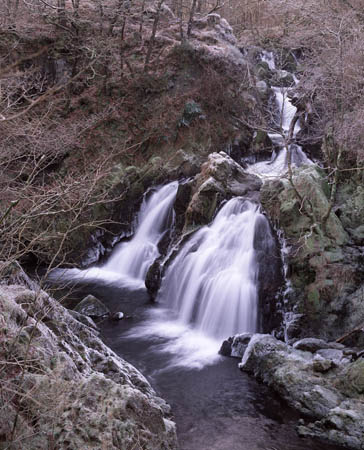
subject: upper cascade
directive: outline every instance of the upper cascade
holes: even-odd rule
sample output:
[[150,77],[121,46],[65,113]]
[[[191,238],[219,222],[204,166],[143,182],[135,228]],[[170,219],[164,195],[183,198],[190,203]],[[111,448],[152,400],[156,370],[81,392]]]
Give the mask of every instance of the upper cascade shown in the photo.
[[[290,96],[290,92],[294,86],[298,84],[298,79],[291,73],[292,79],[292,86],[272,86],[271,89],[274,96],[276,110],[278,114],[278,119],[272,127],[271,132],[267,134],[277,149],[273,154],[271,160],[258,162],[249,166],[248,171],[263,178],[268,177],[278,177],[283,175],[288,171],[289,161],[290,160],[291,165],[297,166],[314,164],[307,156],[299,145],[295,144],[295,137],[301,128],[300,121],[296,119],[297,108],[292,103]],[[285,71],[277,71],[273,53],[264,51],[261,56],[261,60],[266,63],[272,72],[290,74]],[[293,121],[297,121],[295,122],[291,137],[290,130],[293,125]]]

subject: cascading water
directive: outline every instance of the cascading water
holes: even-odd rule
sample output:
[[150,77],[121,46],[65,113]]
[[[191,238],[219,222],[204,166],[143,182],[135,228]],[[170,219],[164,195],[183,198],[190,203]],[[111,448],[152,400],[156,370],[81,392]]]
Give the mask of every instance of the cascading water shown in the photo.
[[48,281],[56,281],[60,279],[67,280],[87,280],[98,279],[105,282],[120,283],[126,286],[137,288],[144,287],[144,281],[148,268],[159,255],[158,244],[166,230],[170,228],[174,219],[173,205],[176,195],[178,187],[178,182],[172,182],[157,189],[148,195],[145,195],[137,218],[137,228],[135,233],[131,240],[118,244],[114,249],[112,255],[106,263],[100,267],[93,267],[85,270],[73,269],[59,269],[52,272]]
[[238,333],[258,331],[258,280],[260,272],[257,261],[260,248],[256,241],[264,223],[268,223],[264,215],[260,213],[258,205],[237,197],[228,201],[221,209],[211,224],[202,228],[190,237],[184,244],[167,270],[157,300],[161,306],[151,311],[148,320],[129,332],[128,337],[158,339],[158,350],[167,352],[172,355],[168,366],[186,366],[201,369],[204,365],[214,363],[219,357],[217,353],[223,339]]
[[193,323],[195,328],[214,338],[223,339],[239,332],[256,332],[257,320],[257,290],[256,281],[257,269],[255,261],[254,244],[255,223],[261,215],[258,210],[258,206],[240,198],[234,198],[224,205],[210,226],[204,227],[193,235],[183,247],[167,271],[157,300],[178,313],[179,319],[186,324]]
[[175,199],[178,186],[178,182],[173,182],[164,186],[152,194],[148,200],[144,199],[138,217],[138,227],[133,237],[130,241],[121,243],[116,247],[108,261],[103,267],[103,270],[107,270],[129,276],[144,281],[148,268],[159,255],[158,244],[169,223],[171,226],[173,219],[173,210],[172,206]]
[[[264,161],[251,165],[247,170],[261,177],[275,177],[284,175],[288,169],[288,158],[290,157],[292,166],[311,165],[313,163],[303,151],[301,147],[296,144],[289,141],[294,139],[301,128],[297,120],[290,140],[289,132],[290,127],[298,109],[293,105],[289,96],[289,92],[293,86],[289,87],[280,87],[272,86],[279,118],[278,123],[274,126],[278,130],[267,134],[274,145],[278,147],[277,152],[274,152],[270,161]],[[263,52],[261,59],[268,64],[271,71],[275,71],[276,69],[273,52]],[[292,76],[295,86],[298,82],[296,77]]]

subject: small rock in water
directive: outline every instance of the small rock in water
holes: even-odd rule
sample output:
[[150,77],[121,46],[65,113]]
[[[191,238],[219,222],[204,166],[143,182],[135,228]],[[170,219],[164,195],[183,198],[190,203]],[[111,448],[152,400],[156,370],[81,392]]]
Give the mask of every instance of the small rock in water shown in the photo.
[[100,318],[110,314],[109,309],[98,299],[92,295],[88,295],[79,303],[77,305],[74,309],[78,313],[86,315],[92,318]]
[[220,355],[230,357],[231,355],[232,346],[233,338],[231,337],[230,336],[227,340],[223,341],[223,342],[219,351],[219,353]]
[[125,316],[123,312],[118,312],[114,313],[111,317],[111,319],[116,321],[121,320],[124,318],[125,318]]
[[242,334],[236,335],[233,337],[233,341],[231,347],[231,356],[233,357],[242,358],[244,355],[246,349],[251,339],[252,335],[252,333],[244,333]]

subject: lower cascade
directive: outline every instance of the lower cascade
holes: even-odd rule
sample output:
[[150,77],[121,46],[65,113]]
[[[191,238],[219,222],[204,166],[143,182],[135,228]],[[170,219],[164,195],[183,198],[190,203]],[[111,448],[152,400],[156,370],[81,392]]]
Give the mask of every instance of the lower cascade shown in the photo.
[[257,328],[257,313],[258,309],[257,292],[257,268],[254,247],[255,226],[258,220],[266,218],[260,213],[257,205],[239,198],[233,198],[224,205],[210,226],[205,226],[193,235],[183,247],[167,271],[158,300],[165,306],[177,312],[179,319],[186,324],[192,323],[196,329],[214,338],[225,338],[239,332],[254,332]]

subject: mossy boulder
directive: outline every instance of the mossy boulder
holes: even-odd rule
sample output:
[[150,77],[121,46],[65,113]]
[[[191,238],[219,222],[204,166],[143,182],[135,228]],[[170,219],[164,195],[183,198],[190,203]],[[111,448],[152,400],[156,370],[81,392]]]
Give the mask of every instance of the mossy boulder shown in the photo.
[[[333,208],[328,215],[330,209],[329,198],[329,188],[323,171],[315,166],[308,166],[294,169],[291,180],[272,180],[265,183],[261,191],[261,200],[264,207],[273,221],[283,230],[288,243],[292,247],[289,257],[290,277],[293,288],[292,294],[289,298],[297,311],[305,316],[306,322],[302,329],[303,334],[310,329],[322,337],[328,337],[328,332],[332,338],[333,323],[341,319],[343,314],[349,314],[349,311],[333,310],[334,301],[345,289],[352,288],[351,279],[355,270],[352,261],[348,259],[346,247],[349,237]],[[345,330],[335,328],[338,333]]]

